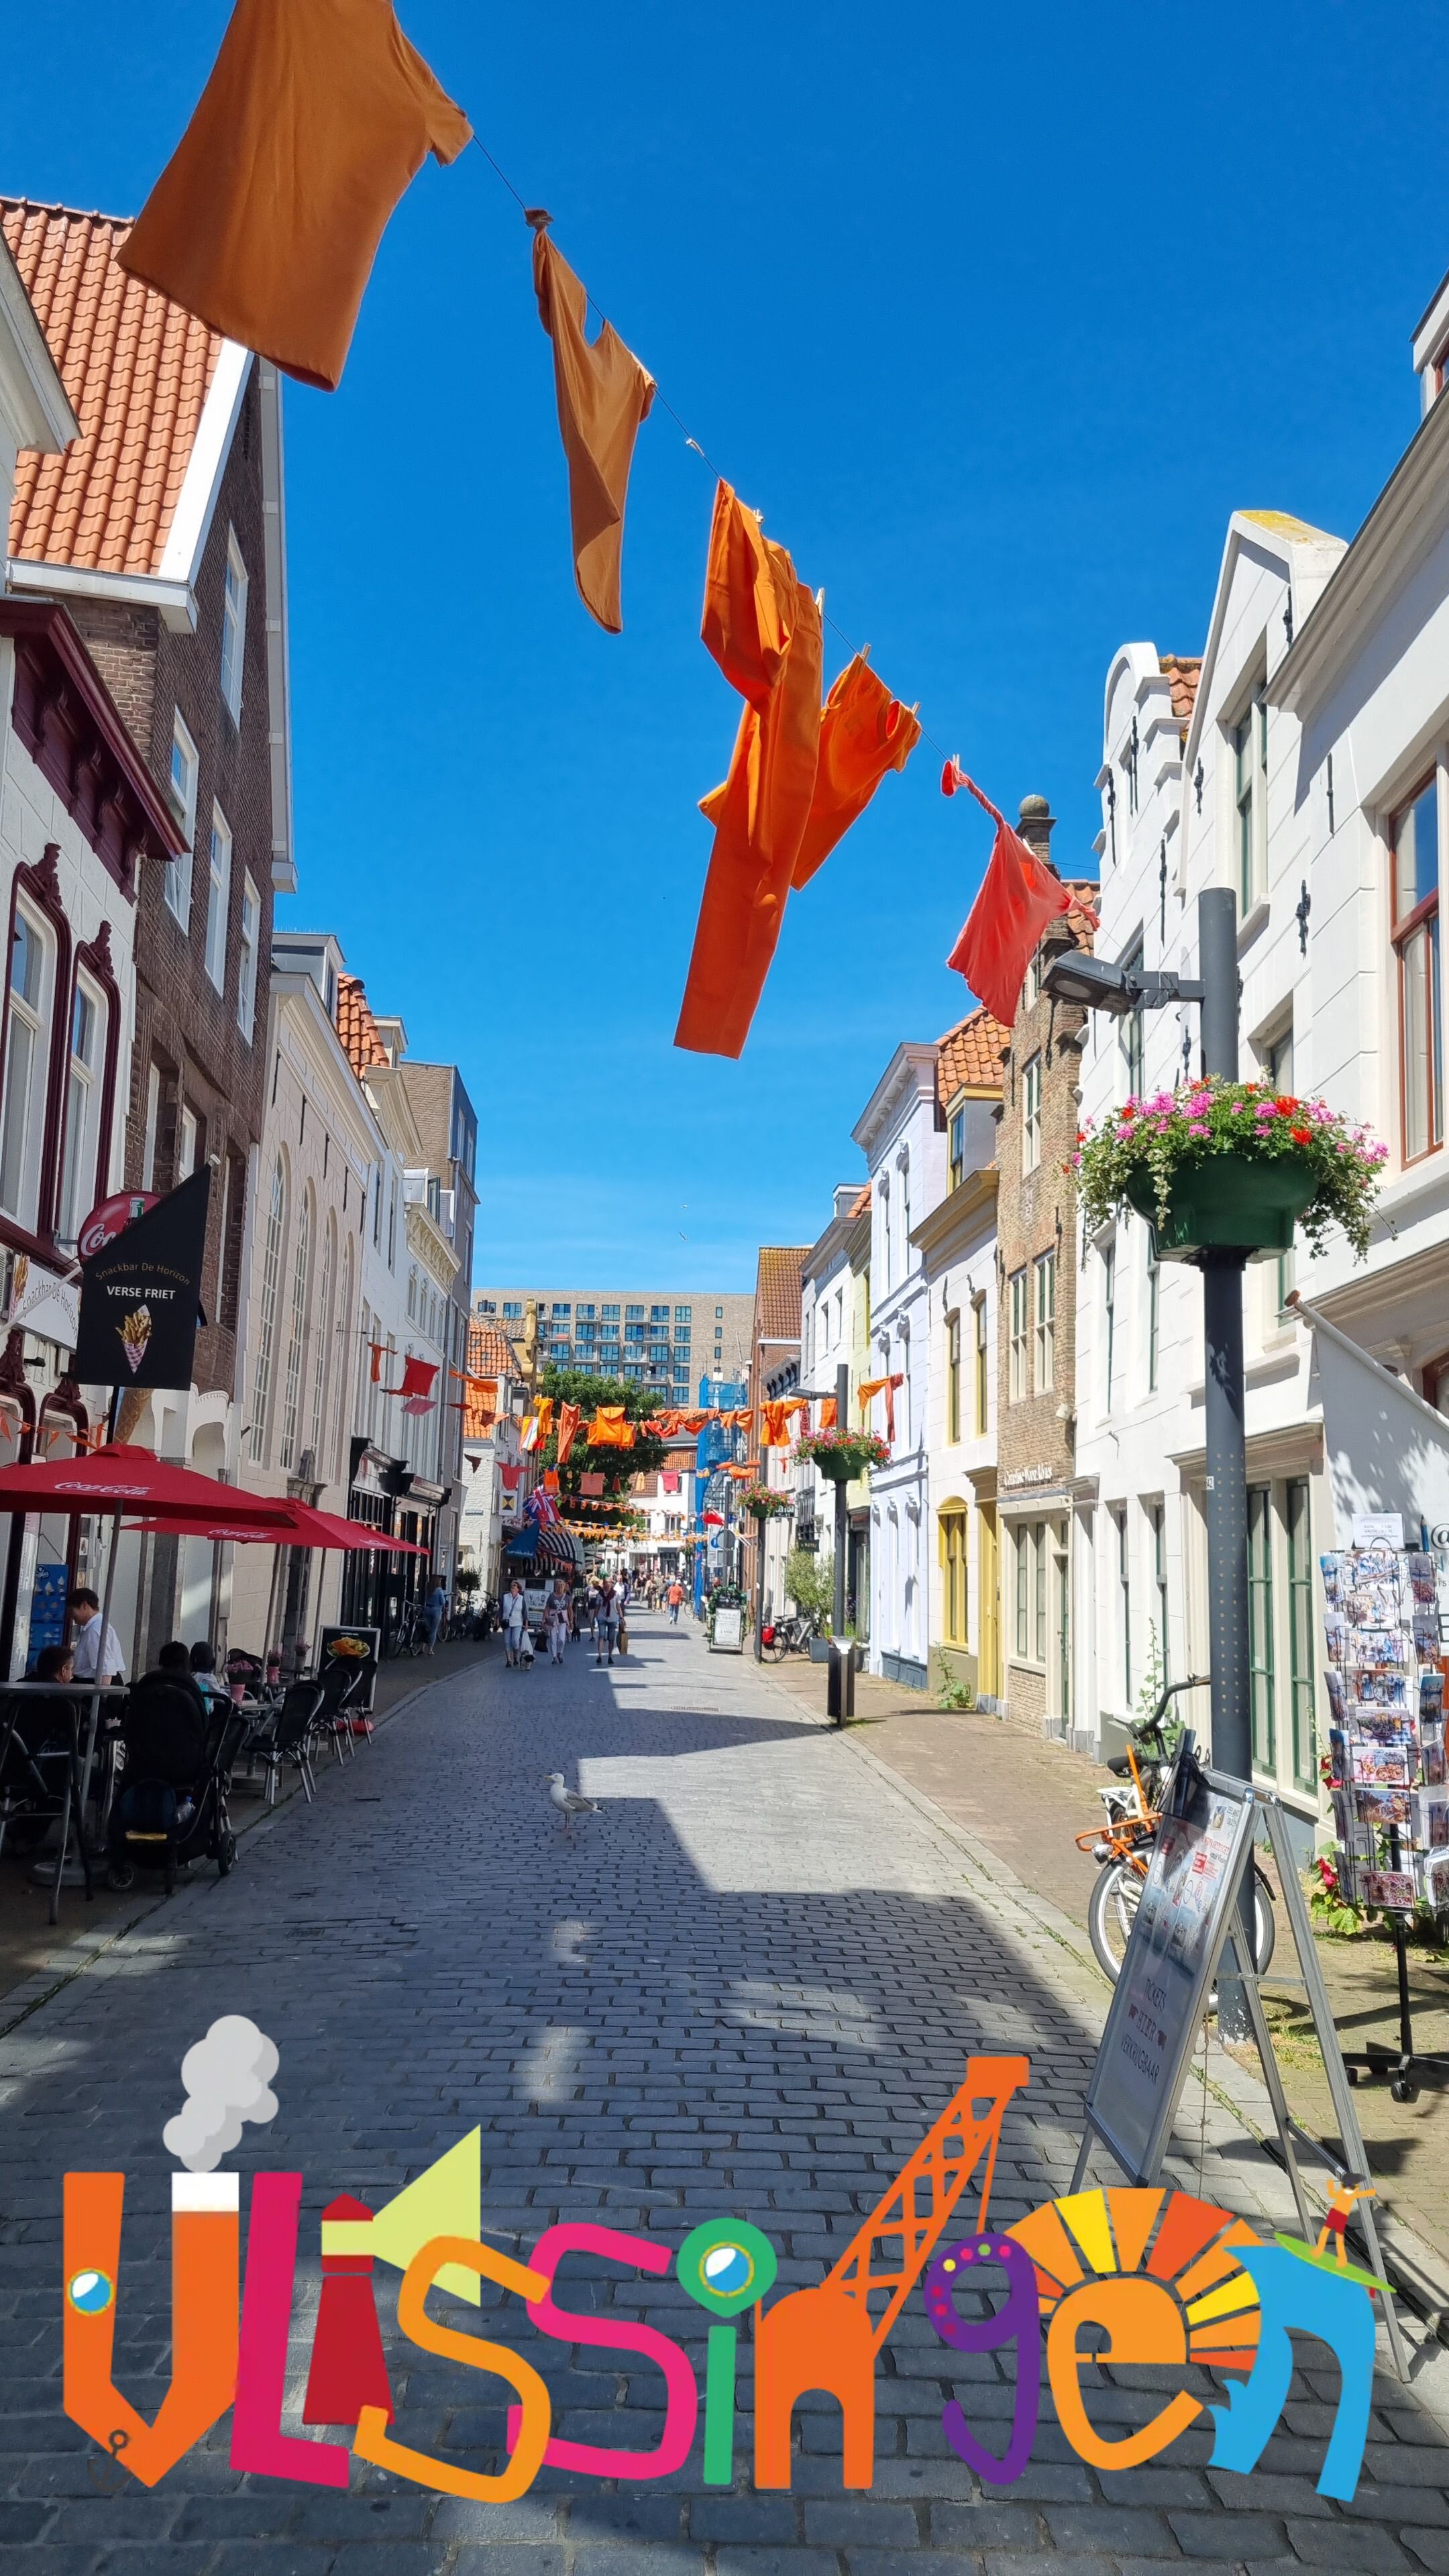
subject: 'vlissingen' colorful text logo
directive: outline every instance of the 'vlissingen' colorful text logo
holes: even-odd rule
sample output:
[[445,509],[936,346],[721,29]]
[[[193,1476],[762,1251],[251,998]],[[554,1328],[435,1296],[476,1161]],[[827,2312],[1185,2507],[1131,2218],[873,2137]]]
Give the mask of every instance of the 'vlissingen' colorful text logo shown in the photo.
[[[841,2406],[844,2485],[872,2485],[876,2358],[918,2283],[929,2322],[949,2351],[1014,2353],[1014,2411],[1004,2451],[986,2445],[954,2398],[941,2418],[952,2450],[992,2487],[1011,2486],[1029,2462],[1046,2375],[1058,2420],[1081,2459],[1102,2470],[1130,2470],[1156,2457],[1205,2410],[1185,2385],[1137,2430],[1095,2425],[1086,2398],[1096,2364],[1210,2367],[1235,2374],[1217,2407],[1211,2464],[1245,2472],[1256,2467],[1289,2393],[1294,2329],[1321,2338],[1339,2361],[1341,2388],[1318,2490],[1345,2501],[1355,2492],[1367,2428],[1374,2358],[1373,2278],[1345,2262],[1341,2206],[1314,2248],[1292,2237],[1268,2243],[1222,2209],[1174,2189],[1109,2187],[1068,2194],[1006,2229],[989,2228],[989,2199],[1004,2110],[1030,2076],[1023,2056],[971,2057],[963,2084],[825,2279],[772,2301],[777,2252],[759,2229],[727,2215],[695,2227],[678,2248],[583,2220],[548,2227],[522,2263],[480,2240],[480,2132],[473,2130],[380,2211],[344,2196],[322,2212],[321,2291],[302,2420],[315,2427],[352,2428],[351,2445],[290,2435],[281,2429],[302,2175],[262,2171],[252,2179],[244,2288],[241,2281],[238,2176],[217,2169],[246,2122],[273,2118],[277,2049],[248,2019],[225,2016],[182,2062],[188,2100],[164,2136],[187,2170],[172,2177],[173,2355],[169,2392],[149,2425],[116,2389],[113,2372],[124,2180],[118,2172],[65,2176],[64,2396],[66,2413],[146,2486],[153,2485],[231,2409],[230,2463],[237,2471],[344,2488],[350,2452],[436,2491],[501,2501],[525,2494],[543,2464],[585,2476],[642,2481],[676,2474],[694,2443],[701,2399],[692,2362],[677,2342],[634,2317],[577,2312],[554,2300],[560,2263],[577,2251],[678,2283],[709,2317],[704,2394],[703,2482],[728,2486],[734,2477],[738,2318],[752,2309],[755,2486],[790,2487],[792,2411],[806,2392],[826,2392]],[[667,2404],[659,2443],[642,2452],[555,2436],[548,2383],[521,2353],[428,2315],[433,2286],[479,2305],[483,2279],[519,2297],[534,2328],[565,2343],[636,2354],[660,2370]],[[377,2257],[403,2269],[396,2322],[413,2345],[510,2385],[506,2465],[489,2476],[393,2440],[393,2405],[371,2282]],[[947,2233],[957,2202],[979,2172],[978,2229],[961,2239]]]

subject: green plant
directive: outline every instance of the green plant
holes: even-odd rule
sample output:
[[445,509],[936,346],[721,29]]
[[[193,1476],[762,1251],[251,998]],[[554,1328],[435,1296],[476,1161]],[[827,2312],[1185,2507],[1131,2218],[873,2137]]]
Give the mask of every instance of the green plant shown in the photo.
[[738,1497],[742,1509],[759,1523],[793,1514],[795,1507],[794,1495],[762,1484],[753,1484],[743,1488]]
[[479,1589],[481,1577],[474,1567],[462,1567],[457,1570],[454,1580],[454,1588],[457,1593],[470,1597]]
[[1354,1935],[1365,1929],[1366,1913],[1344,1895],[1335,1861],[1326,1852],[1316,1858],[1305,1878],[1311,1919],[1327,1931],[1345,1938]]
[[1338,1223],[1359,1259],[1368,1253],[1370,1221],[1388,1149],[1363,1126],[1350,1122],[1323,1102],[1275,1094],[1264,1084],[1211,1077],[1145,1098],[1132,1097],[1079,1134],[1074,1164],[1087,1229],[1099,1227],[1130,1202],[1130,1184],[1147,1178],[1160,1221],[1166,1223],[1172,1187],[1178,1176],[1218,1155],[1231,1154],[1262,1161],[1294,1161],[1313,1175],[1315,1193],[1297,1222],[1316,1252],[1322,1249],[1329,1226]]
[[813,1615],[823,1626],[829,1627],[833,1617],[834,1595],[834,1557],[821,1557],[802,1549],[794,1549],[787,1558],[784,1576],[785,1593],[800,1613]]
[[1159,1638],[1154,1622],[1149,1627],[1149,1647],[1142,1682],[1137,1695],[1137,1709],[1139,1720],[1146,1720],[1152,1717],[1162,1693],[1165,1678]]
[[944,1651],[938,1649],[939,1695],[941,1707],[952,1710],[968,1710],[975,1705],[975,1694],[970,1684],[956,1675]]
[[[537,1455],[541,1467],[557,1466],[557,1408],[565,1402],[580,1407],[580,1427],[566,1464],[560,1471],[561,1500],[569,1502],[577,1498],[583,1473],[603,1474],[605,1498],[613,1500],[630,1486],[635,1474],[647,1474],[661,1467],[667,1454],[666,1443],[656,1434],[639,1427],[656,1412],[656,1398],[647,1388],[631,1382],[549,1365],[541,1372],[539,1392],[555,1400],[555,1427]],[[628,1450],[589,1446],[584,1438],[589,1421],[598,1410],[621,1405],[635,1430],[634,1444]]]

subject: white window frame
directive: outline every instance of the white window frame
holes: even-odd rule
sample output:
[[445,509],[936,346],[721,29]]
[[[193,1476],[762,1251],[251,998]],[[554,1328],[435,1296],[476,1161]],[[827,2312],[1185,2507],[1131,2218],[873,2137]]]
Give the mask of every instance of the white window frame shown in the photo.
[[180,1106],[178,1116],[176,1170],[176,1180],[178,1184],[196,1171],[199,1146],[200,1124],[197,1113],[183,1102]]
[[[189,929],[199,773],[199,752],[178,708],[174,711],[170,777],[172,795],[184,827],[186,847],[182,856],[167,860],[165,872],[165,900],[184,933]],[[179,784],[175,775],[179,753],[183,774]]]
[[224,577],[220,683],[222,699],[234,723],[239,725],[242,702],[248,590],[248,575],[233,529],[229,526]]
[[1265,683],[1258,682],[1246,707],[1231,728],[1234,877],[1240,905],[1240,920],[1245,920],[1267,898],[1267,704]]
[[[15,1057],[17,1028],[24,1028],[30,1042],[30,1059],[18,1132],[19,1184],[4,1212],[29,1234],[41,1231],[39,1202],[44,1153],[56,956],[54,937],[38,913],[17,899],[14,919],[23,920],[39,964],[36,997],[27,1000],[9,988],[3,1081],[0,1085],[0,1171],[10,1133],[12,1069]],[[7,979],[13,971],[13,956],[6,960]]]
[[247,1043],[251,1043],[254,1031],[261,907],[261,898],[249,872],[244,875],[242,900],[238,972],[237,1013],[238,1025]]
[[1051,1249],[1033,1261],[1034,1390],[1038,1395],[1053,1391],[1055,1383],[1054,1359],[1056,1294],[1056,1252]]
[[[60,1190],[56,1232],[60,1242],[75,1242],[92,1205],[99,1150],[98,1124],[107,1037],[107,998],[99,986],[83,972],[77,973],[72,990],[61,1158]],[[91,1017],[91,1045],[89,1058],[76,1055],[75,1028],[77,1009],[84,1002]]]
[[161,1082],[160,1068],[153,1059],[149,1065],[141,1179],[142,1188],[149,1191],[154,1185],[155,1161],[160,1118]]
[[1022,1401],[1029,1393],[1029,1301],[1027,1269],[1024,1265],[1010,1275],[1008,1282],[1009,1336],[1008,1345],[1008,1401]]
[[221,808],[213,801],[208,861],[208,902],[204,961],[207,975],[219,993],[225,994],[227,937],[233,851],[233,836]]
[[1022,1068],[1022,1173],[1028,1175],[1040,1167],[1042,1146],[1042,1056],[1039,1049]]

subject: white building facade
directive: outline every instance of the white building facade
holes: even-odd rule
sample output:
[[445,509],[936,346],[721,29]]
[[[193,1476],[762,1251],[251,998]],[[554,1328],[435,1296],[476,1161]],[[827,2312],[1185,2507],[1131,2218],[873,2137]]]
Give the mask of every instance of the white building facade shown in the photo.
[[[872,1471],[870,1487],[871,1613],[868,1669],[894,1682],[923,1689],[928,1679],[930,1538],[927,1414],[930,1358],[927,1279],[915,1230],[920,1217],[945,1195],[946,1143],[938,1112],[935,1044],[907,1043],[897,1049],[852,1133],[869,1166],[872,1209],[870,1335],[865,1381],[900,1376],[890,1409],[883,1392],[871,1400],[867,1426],[886,1436],[889,1409],[894,1417],[891,1463]],[[853,1388],[853,1421],[863,1417]]]
[[[1231,522],[1200,673],[1187,708],[1178,665],[1144,644],[1122,648],[1109,671],[1104,734],[1100,956],[1196,971],[1198,893],[1231,885],[1239,904],[1241,1071],[1369,1124],[1390,1149],[1369,1259],[1357,1265],[1346,1243],[1249,1266],[1245,1290],[1251,1680],[1254,1770],[1282,1793],[1308,1840],[1319,1818],[1318,1749],[1328,1720],[1320,1680],[1317,1554],[1336,1542],[1310,1338],[1285,1301],[1298,1292],[1441,1410],[1449,1399],[1449,1157],[1445,1150],[1438,922],[1449,885],[1449,408],[1430,393],[1419,432],[1351,546],[1276,513],[1237,513]],[[1201,1286],[1192,1267],[1151,1262],[1147,1227],[1133,1216],[1084,1243],[1078,1330],[1078,1710],[1093,1741],[1111,1747],[1162,1664],[1171,1679],[1208,1669]],[[1082,1062],[1083,1113],[1095,1117],[1130,1093],[1167,1087],[1200,1064],[1195,1011],[1170,1010],[1119,1023],[1097,1018]],[[1449,345],[1449,291],[1442,291],[1419,333],[1415,358],[1432,384]]]

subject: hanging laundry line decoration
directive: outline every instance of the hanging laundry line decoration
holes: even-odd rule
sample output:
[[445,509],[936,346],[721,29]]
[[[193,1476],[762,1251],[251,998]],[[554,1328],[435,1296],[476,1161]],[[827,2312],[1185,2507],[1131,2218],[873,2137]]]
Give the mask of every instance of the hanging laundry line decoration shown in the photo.
[[559,425],[568,468],[575,574],[580,595],[594,620],[610,634],[622,632],[621,557],[625,500],[635,441],[656,393],[655,382],[605,319],[593,344],[585,337],[587,291],[558,252],[547,231],[551,218],[542,210],[533,210],[528,218],[534,229],[533,272],[540,317],[553,345]]
[[1070,908],[1073,896],[1052,867],[1033,852],[952,757],[942,770],[941,791],[948,798],[964,787],[993,819],[997,827],[990,862],[969,916],[946,963],[950,969],[962,974],[971,990],[1005,1028],[1014,1024],[1028,967],[1049,921]]
[[180,142],[116,255],[120,266],[230,339],[304,382],[332,392],[340,380],[365,288],[387,219],[429,153],[446,166],[472,138],[469,121],[402,33],[388,0],[238,0],[210,76]]
[[894,1394],[904,1383],[904,1375],[900,1372],[862,1383],[857,1390],[863,1420],[868,1415],[871,1403],[877,1394],[884,1393],[886,1398],[886,1440],[893,1444],[895,1435]]

